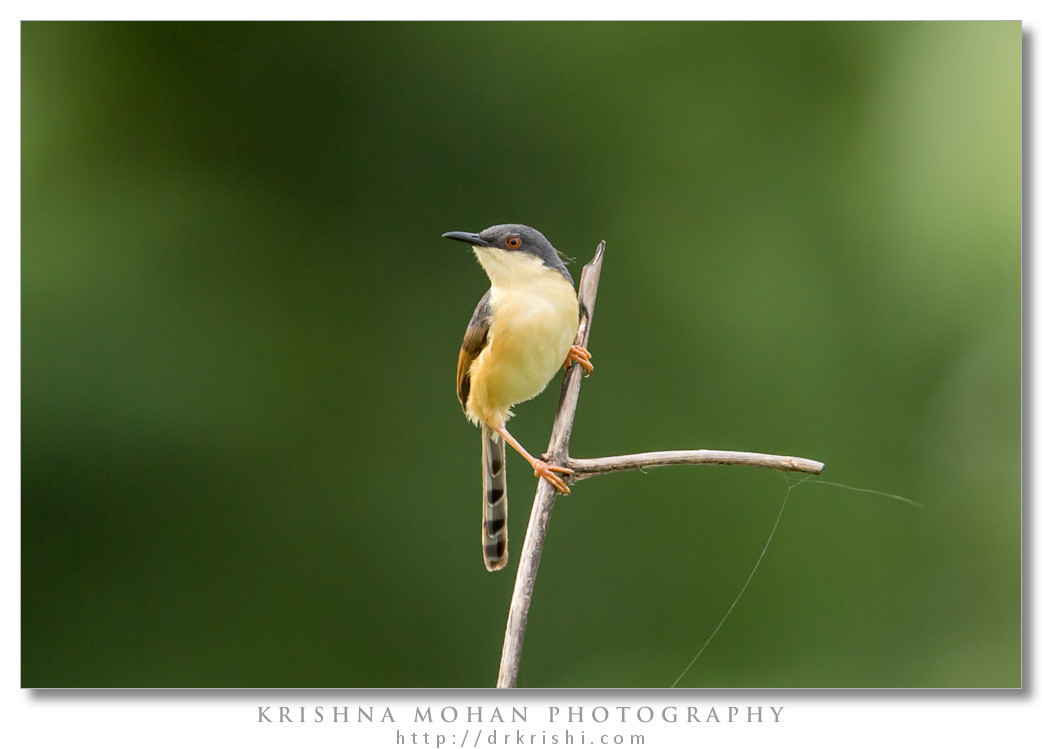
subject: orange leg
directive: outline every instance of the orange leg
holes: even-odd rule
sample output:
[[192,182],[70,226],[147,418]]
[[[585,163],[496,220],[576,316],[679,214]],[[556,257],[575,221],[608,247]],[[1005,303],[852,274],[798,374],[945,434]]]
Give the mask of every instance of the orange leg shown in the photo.
[[587,349],[576,345],[572,345],[565,360],[564,365],[566,369],[570,367],[573,362],[581,365],[585,371],[586,376],[592,374],[594,368],[590,360],[592,355]]
[[569,494],[570,490],[561,477],[557,476],[554,472],[569,474],[574,473],[571,469],[550,464],[542,460],[535,458],[525,450],[517,440],[502,426],[497,426],[493,428],[533,466],[535,476],[547,480],[559,493]]

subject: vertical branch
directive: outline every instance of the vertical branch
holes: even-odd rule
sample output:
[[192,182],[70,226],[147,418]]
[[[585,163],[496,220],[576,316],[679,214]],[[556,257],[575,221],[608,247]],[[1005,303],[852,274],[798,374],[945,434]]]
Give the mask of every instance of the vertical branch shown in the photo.
[[[520,558],[506,628],[497,687],[510,688],[516,686],[523,643],[535,580],[540,561],[549,520],[557,493],[547,481],[540,480],[538,485]],[[552,432],[546,459],[558,465],[567,465],[568,447],[576,410],[583,368],[579,366],[573,366],[566,370],[562,386],[562,392]],[[582,314],[575,344],[587,347],[605,246],[605,242],[601,241],[592,260],[584,267],[580,281],[578,297]]]

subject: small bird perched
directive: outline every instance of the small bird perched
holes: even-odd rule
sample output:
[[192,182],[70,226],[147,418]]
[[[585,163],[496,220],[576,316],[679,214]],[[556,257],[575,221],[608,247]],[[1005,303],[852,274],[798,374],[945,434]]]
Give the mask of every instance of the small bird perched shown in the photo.
[[560,474],[572,474],[570,469],[535,458],[504,428],[514,404],[532,399],[542,392],[559,367],[579,363],[588,374],[593,371],[590,352],[574,343],[579,323],[579,306],[572,279],[557,250],[539,231],[519,223],[492,226],[479,233],[447,232],[441,236],[469,243],[492,284],[478,303],[465,334],[457,365],[457,395],[468,419],[482,429],[483,508],[482,541],[486,569],[495,572],[507,564],[507,501],[505,471],[505,440],[531,464],[537,477],[547,480],[559,493],[570,493]]

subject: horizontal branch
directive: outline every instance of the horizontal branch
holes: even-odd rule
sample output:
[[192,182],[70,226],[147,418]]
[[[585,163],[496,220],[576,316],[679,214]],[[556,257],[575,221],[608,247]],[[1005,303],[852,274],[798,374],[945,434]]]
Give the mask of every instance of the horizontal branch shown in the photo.
[[570,483],[593,476],[615,471],[640,470],[646,468],[673,465],[737,465],[754,466],[778,470],[819,475],[824,469],[824,463],[804,458],[745,452],[714,450],[674,450],[604,457],[591,459],[569,458],[564,465],[575,472],[567,477]]

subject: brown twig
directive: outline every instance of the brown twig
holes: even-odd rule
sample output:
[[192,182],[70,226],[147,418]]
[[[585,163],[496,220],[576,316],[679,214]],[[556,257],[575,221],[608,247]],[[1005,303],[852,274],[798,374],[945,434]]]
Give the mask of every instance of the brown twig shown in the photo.
[[563,464],[575,472],[567,477],[570,483],[605,473],[671,465],[737,465],[754,466],[792,472],[819,474],[824,470],[824,463],[803,458],[756,453],[716,450],[674,450],[614,456],[590,459],[570,458]]
[[[689,450],[654,452],[589,459],[568,458],[568,449],[580,388],[582,367],[573,366],[566,371],[562,385],[562,392],[545,460],[574,470],[567,480],[571,483],[604,473],[668,465],[695,464],[726,464],[758,466],[780,470],[819,474],[825,468],[822,463],[801,458],[752,453],[711,450]],[[508,688],[516,686],[522,648],[533,590],[549,521],[556,497],[556,491],[546,480],[540,480],[538,485],[520,558],[506,627],[497,687]],[[576,338],[576,344],[585,348],[588,344],[605,246],[604,240],[598,246],[593,259],[583,268],[577,297],[584,312]]]

